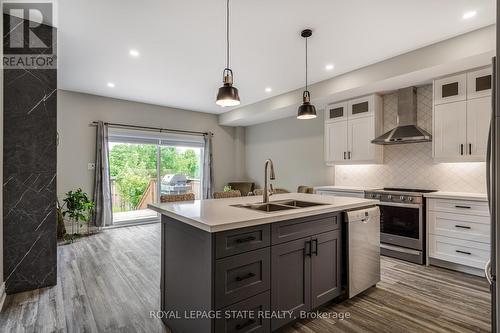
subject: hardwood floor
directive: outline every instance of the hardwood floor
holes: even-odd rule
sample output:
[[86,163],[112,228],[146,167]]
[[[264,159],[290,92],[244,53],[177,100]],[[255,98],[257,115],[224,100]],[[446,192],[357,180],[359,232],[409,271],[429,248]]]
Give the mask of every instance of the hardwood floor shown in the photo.
[[[113,229],[75,243],[58,248],[58,285],[50,288],[8,296],[3,310],[0,314],[0,332],[167,332],[159,320],[149,318],[149,312],[159,308],[160,241],[159,224]],[[282,329],[285,333],[343,332],[489,332],[490,318],[490,297],[485,279],[434,267],[423,267],[388,258],[382,258],[382,282],[362,295],[339,304],[324,307],[318,310],[332,317],[336,314],[350,315],[342,320],[329,318],[304,319]]]

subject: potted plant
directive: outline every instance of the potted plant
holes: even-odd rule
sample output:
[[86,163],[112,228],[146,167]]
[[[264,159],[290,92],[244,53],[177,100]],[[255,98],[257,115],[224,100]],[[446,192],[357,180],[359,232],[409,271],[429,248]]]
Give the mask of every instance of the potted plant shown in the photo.
[[88,222],[91,218],[94,206],[94,202],[89,199],[87,193],[83,192],[81,188],[74,191],[70,191],[66,193],[66,197],[63,199],[64,205],[62,213],[64,217],[69,217],[71,224],[71,235],[65,240],[72,242],[76,238],[81,237],[80,230],[83,222]]

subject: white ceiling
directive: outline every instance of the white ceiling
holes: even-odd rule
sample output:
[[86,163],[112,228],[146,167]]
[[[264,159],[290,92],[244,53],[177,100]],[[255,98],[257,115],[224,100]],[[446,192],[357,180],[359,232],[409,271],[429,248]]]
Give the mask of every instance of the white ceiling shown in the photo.
[[[495,0],[349,0],[317,0],[313,1],[283,0],[231,0],[231,64],[243,106],[302,87],[304,83],[304,40],[298,35],[303,28],[313,28],[313,35],[309,41],[310,58],[309,73],[311,84],[490,24],[495,23]],[[215,95],[221,83],[225,59],[225,0],[140,0],[64,0],[58,2],[59,18],[59,88],[69,90],[204,112],[221,113],[229,110],[215,105]],[[476,10],[478,15],[468,20],[461,19],[464,12]],[[131,58],[128,53],[131,48],[140,51],[139,58]],[[331,63],[335,64],[335,70],[325,71],[325,65]],[[115,88],[106,87],[108,82],[115,82]],[[265,87],[273,87],[271,94],[264,91]]]

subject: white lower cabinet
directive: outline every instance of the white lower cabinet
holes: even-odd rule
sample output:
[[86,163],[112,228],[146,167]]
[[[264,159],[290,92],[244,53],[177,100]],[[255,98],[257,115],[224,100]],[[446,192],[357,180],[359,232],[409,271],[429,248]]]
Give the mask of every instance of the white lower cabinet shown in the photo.
[[428,199],[427,204],[428,248],[428,254],[429,258],[482,270],[490,256],[490,220],[487,203],[479,201],[460,200],[448,199]]
[[430,235],[429,244],[430,257],[454,263],[479,269],[483,269],[489,258],[489,252],[490,245],[486,243],[467,241],[455,238],[435,235]]

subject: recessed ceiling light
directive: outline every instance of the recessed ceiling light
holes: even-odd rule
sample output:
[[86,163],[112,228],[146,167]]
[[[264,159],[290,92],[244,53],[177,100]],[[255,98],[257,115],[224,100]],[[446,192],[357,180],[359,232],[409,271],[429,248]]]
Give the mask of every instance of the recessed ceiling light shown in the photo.
[[112,88],[116,87],[115,86],[115,83],[111,82],[108,82],[107,85],[107,87]]
[[271,93],[272,89],[271,87],[267,87],[266,86],[265,91],[269,93],[270,91]]
[[469,12],[465,12],[462,17],[464,19],[469,19],[475,17],[477,15],[477,11],[467,11]]
[[136,58],[139,57],[140,54],[138,50],[134,49],[130,49],[132,50],[129,50],[129,55]]
[[325,67],[325,69],[329,71],[334,69],[334,65],[332,64],[327,64]]

